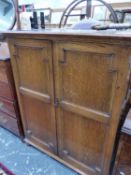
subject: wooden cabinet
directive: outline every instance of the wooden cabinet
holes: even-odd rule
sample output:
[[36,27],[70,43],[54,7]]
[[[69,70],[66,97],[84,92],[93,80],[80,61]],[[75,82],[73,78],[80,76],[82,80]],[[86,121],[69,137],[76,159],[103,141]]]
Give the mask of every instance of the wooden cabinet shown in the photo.
[[118,149],[117,154],[114,170],[114,174],[112,175],[130,175],[131,173],[131,109],[130,111],[125,122],[121,132],[121,135]]
[[93,175],[108,175],[110,166],[117,128],[119,123],[122,104],[126,95],[129,73],[129,58],[131,55],[131,46],[129,42],[116,37],[109,40],[107,36],[103,38],[99,37],[93,37],[86,35],[81,35],[77,36],[66,33],[66,37],[61,34],[56,35],[51,33],[41,34],[31,34],[33,33],[23,34],[25,33],[7,33],[11,53],[12,63],[20,106],[26,139],[25,140],[36,147],[55,154],[49,154],[57,159],[55,155],[61,158],[60,161],[65,162],[69,166],[82,173]]
[[3,58],[3,57],[1,58],[2,53],[0,51],[0,126],[1,126],[9,130],[18,136],[22,136],[23,135],[21,123],[19,111],[15,89],[13,77],[10,61],[11,60],[7,57]]

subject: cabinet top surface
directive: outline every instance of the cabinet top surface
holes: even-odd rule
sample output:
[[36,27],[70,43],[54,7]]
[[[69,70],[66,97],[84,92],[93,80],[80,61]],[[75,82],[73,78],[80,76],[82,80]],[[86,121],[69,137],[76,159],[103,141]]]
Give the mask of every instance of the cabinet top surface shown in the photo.
[[47,36],[46,35],[54,36],[52,35],[63,36],[77,36],[75,37],[79,36],[98,37],[106,37],[122,39],[123,38],[127,39],[131,39],[131,30],[124,31],[108,30],[103,31],[87,30],[79,30],[63,29],[46,29],[44,30],[20,30],[6,31],[2,31],[0,32],[6,35],[4,36],[10,37],[18,35],[23,35],[27,36],[34,35],[40,36],[39,35]]

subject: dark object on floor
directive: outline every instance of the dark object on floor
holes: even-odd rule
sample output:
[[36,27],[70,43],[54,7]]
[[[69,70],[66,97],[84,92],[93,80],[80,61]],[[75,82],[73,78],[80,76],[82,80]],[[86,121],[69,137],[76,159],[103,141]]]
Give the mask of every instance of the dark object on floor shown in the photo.
[[0,175],[16,175],[13,173],[9,170],[8,171],[8,167],[7,169],[1,162],[0,165]]

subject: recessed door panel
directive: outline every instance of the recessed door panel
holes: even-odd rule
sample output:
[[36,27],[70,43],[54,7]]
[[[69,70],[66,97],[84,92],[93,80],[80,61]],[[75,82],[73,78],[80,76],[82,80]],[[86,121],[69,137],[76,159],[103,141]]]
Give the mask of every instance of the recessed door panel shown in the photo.
[[[102,168],[103,160],[103,150],[105,145],[105,141],[107,130],[108,129],[104,124],[97,121],[92,120],[73,113],[72,112],[64,111],[60,118],[61,122],[61,128],[60,132],[61,146],[59,149],[61,158],[62,157],[64,157],[64,159],[72,163],[72,164],[76,163],[76,162],[80,164],[84,167],[89,166],[91,171],[94,172],[100,173]],[[88,169],[85,168],[87,171]]]
[[112,62],[114,55],[101,53],[92,53],[87,51],[87,52],[69,50],[68,49],[64,51],[63,56],[65,60],[65,64],[61,65],[63,67],[62,70],[62,81],[63,87],[62,92],[64,100],[83,106],[100,111],[107,113],[110,113],[112,95],[113,81],[114,75],[110,72],[112,68]]
[[37,141],[42,143],[43,144],[43,148],[46,148],[53,151],[54,152],[56,152],[56,141],[54,136],[55,128],[54,122],[52,115],[52,110],[49,103],[44,103],[44,102],[33,98],[31,97],[22,96],[22,100],[24,111],[24,115],[26,119],[27,125],[27,129],[25,133],[26,133],[26,138],[34,140],[38,140]]
[[43,43],[39,41],[38,44],[36,41],[35,44],[34,44],[28,41],[24,43],[17,43],[16,41],[15,48],[15,53],[17,57],[16,61],[19,74],[20,86],[22,86],[28,89],[31,89],[39,92],[48,94],[49,92],[49,81],[50,83],[49,74],[49,62],[51,58],[50,57],[49,53],[50,45],[47,44],[49,43]]

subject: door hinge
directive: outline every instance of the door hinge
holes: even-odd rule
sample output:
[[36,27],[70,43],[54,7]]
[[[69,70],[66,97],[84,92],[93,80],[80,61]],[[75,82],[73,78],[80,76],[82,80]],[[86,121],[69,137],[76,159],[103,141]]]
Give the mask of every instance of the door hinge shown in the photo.
[[54,106],[57,107],[59,106],[59,102],[60,103],[58,98],[57,97],[54,101]]

